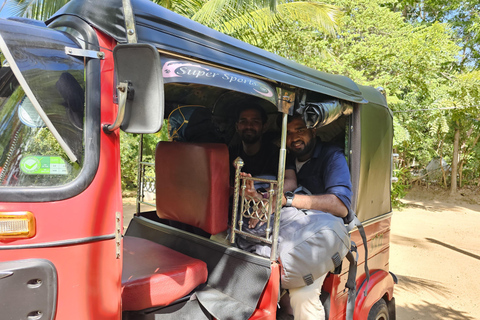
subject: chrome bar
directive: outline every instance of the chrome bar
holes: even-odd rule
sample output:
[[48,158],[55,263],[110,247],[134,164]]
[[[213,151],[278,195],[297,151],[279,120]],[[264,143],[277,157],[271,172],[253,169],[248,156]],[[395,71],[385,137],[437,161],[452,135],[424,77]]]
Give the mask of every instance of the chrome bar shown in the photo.
[[150,206],[156,208],[156,205],[148,202],[142,201],[140,201],[137,203]]
[[247,236],[249,238],[255,239],[266,243],[268,244],[272,244],[272,241],[263,237],[254,235],[250,233],[245,232],[240,230],[236,230],[235,233]]
[[242,179],[241,193],[241,197],[242,201],[241,203],[240,212],[242,213],[239,217],[238,222],[239,230],[242,230],[243,224],[243,216],[245,205],[245,195],[246,183],[246,179]]
[[271,226],[271,217],[273,212],[276,212],[276,210],[273,210],[273,201],[275,193],[274,183],[271,182],[270,185],[268,203],[268,211],[267,215],[268,215],[266,230],[266,238],[268,239],[270,238]]
[[138,149],[139,157],[139,164],[137,174],[137,191],[136,208],[137,206],[136,214],[137,216],[140,212],[140,205],[144,198],[143,187],[143,183],[144,166],[142,165],[143,153],[143,134],[140,134],[139,143],[139,151]]
[[278,184],[277,186],[278,190],[276,207],[274,224],[273,231],[273,238],[271,252],[270,261],[277,261],[278,239],[279,231],[280,219],[282,204],[284,181],[285,166],[286,158],[286,142],[287,132],[288,114],[283,113],[282,125],[282,129],[280,149],[279,163],[278,172]]
[[128,43],[137,43],[138,40],[137,35],[135,21],[132,5],[130,0],[123,0],[122,3],[123,4],[124,18],[126,31],[126,35]]
[[230,242],[233,243],[235,242],[235,233],[237,217],[239,200],[240,182],[240,176],[241,168],[242,168],[244,164],[243,160],[239,157],[234,160],[234,165],[236,169],[235,174],[234,194],[233,209],[232,218],[232,222],[230,238]]
[[123,81],[117,86],[119,99],[118,108],[118,113],[114,123],[108,125],[104,125],[103,130],[104,128],[104,132],[109,133],[114,131],[120,127],[124,119],[125,113],[125,109],[127,100],[128,92],[128,83],[127,81]]
[[82,49],[71,47],[65,47],[65,53],[68,55],[75,56],[84,57],[103,60],[105,58],[105,54],[103,52],[92,50]]

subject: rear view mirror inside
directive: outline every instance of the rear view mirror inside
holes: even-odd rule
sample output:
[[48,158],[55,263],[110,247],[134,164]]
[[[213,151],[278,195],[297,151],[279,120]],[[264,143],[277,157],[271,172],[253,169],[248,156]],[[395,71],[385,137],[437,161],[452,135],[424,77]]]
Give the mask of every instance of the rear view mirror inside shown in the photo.
[[117,82],[117,86],[119,109],[119,113],[114,124],[107,126],[107,131],[115,130],[119,126],[124,131],[130,133],[154,133],[159,131],[163,123],[164,107],[164,95],[163,80],[161,70],[160,56],[157,50],[154,46],[147,44],[118,44],[113,51]]

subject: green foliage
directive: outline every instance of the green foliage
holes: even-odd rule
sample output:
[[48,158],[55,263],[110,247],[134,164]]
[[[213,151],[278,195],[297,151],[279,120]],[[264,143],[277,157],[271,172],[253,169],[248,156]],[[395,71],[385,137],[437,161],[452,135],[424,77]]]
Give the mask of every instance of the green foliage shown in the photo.
[[18,16],[33,19],[44,21],[46,20],[67,3],[70,0],[8,0],[6,5],[10,10],[14,16]]
[[458,58],[455,63],[457,70],[461,70],[466,67],[473,67],[477,70],[480,66],[480,23],[480,18],[479,14],[480,8],[480,4],[478,1],[464,0],[399,0],[391,4],[391,8],[396,11],[401,12],[405,19],[412,23],[430,24],[436,22],[448,23],[455,34],[456,43],[461,47]]
[[[121,145],[120,143],[121,164],[122,186],[122,190],[135,190],[137,186],[138,163],[139,158],[138,154],[141,134],[129,134],[122,131],[121,130],[120,135]],[[143,162],[154,162],[154,157],[156,145],[159,141],[168,141],[167,120],[165,120],[161,130],[155,134],[143,135]]]
[[410,171],[406,168],[401,168],[394,171],[394,177],[398,178],[398,181],[392,183],[391,193],[391,197],[392,207],[398,208],[403,206],[403,204],[400,200],[405,197],[408,191],[411,187],[410,183],[411,179],[411,175]]
[[[281,0],[275,1],[253,0],[234,1],[220,0],[210,0],[206,1],[192,0],[171,1],[153,0],[153,1],[204,25],[251,44],[262,47],[268,44],[269,36],[284,34],[281,30],[287,27],[298,23],[325,35],[334,36],[338,30],[340,18],[342,14],[338,7],[318,1],[293,1]],[[274,6],[269,5],[274,2]]]

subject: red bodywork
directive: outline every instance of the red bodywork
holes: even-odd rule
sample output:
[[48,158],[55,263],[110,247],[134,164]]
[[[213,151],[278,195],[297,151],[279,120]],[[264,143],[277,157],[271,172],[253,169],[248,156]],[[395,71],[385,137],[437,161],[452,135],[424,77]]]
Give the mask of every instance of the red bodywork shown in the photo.
[[[28,249],[2,250],[2,261],[40,258],[49,260],[54,264],[58,274],[58,295],[56,319],[121,319],[121,306],[120,291],[122,267],[122,259],[116,259],[116,243],[114,238],[116,226],[116,212],[122,213],[122,205],[120,173],[119,131],[109,134],[101,134],[100,160],[97,174],[85,191],[69,199],[53,202],[29,203],[0,203],[1,212],[30,211],[35,215],[37,235],[29,239],[19,239],[0,242],[2,246],[42,245],[42,248]],[[101,34],[97,35],[106,57],[101,63],[101,79],[102,123],[112,123],[116,115],[112,99],[114,86],[113,81],[114,65],[111,51],[115,42]],[[102,236],[111,236],[109,240],[95,241],[74,245],[57,245],[56,242],[78,240]]]
[[[369,225],[364,229],[367,236],[368,250],[368,265],[370,276],[370,280],[368,283],[368,294],[365,298],[364,293],[366,286],[366,280],[364,267],[365,253],[363,243],[358,230],[354,231],[351,235],[351,239],[357,244],[359,257],[358,261],[356,286],[358,291],[355,307],[354,320],[362,320],[368,318],[368,314],[372,306],[382,297],[386,297],[388,302],[393,296],[393,292],[394,282],[392,277],[389,273],[389,255],[390,229],[391,217]],[[348,291],[344,290],[348,275],[348,261],[344,260],[342,271],[341,275],[329,275],[326,279],[322,289],[330,293],[330,319],[345,319],[345,312],[348,295]]]

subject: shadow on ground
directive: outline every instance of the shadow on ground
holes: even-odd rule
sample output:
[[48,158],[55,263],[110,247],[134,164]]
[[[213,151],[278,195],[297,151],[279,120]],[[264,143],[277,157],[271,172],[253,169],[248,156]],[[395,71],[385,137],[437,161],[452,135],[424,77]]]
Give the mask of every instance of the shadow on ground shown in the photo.
[[395,289],[398,292],[404,291],[413,292],[417,292],[430,293],[435,295],[442,296],[448,298],[451,293],[448,287],[445,286],[439,282],[415,277],[399,275],[397,273],[398,280],[399,282]]
[[[470,316],[468,312],[460,311],[454,309],[446,305],[444,306],[437,303],[432,303],[425,300],[417,300],[402,306],[397,304],[396,309],[397,319],[420,320],[427,319],[432,320],[437,319],[442,320],[446,319],[453,320],[472,320],[476,318]],[[447,299],[452,295],[452,293],[449,288],[436,281],[426,280],[421,278],[398,275],[399,282],[395,289],[398,292],[404,291],[413,292],[420,292],[423,294],[430,294],[443,297]]]
[[421,239],[408,237],[402,236],[395,234],[394,233],[391,237],[391,243],[398,245],[410,247],[414,247],[424,249],[427,249],[426,242]]
[[454,246],[438,240],[430,238],[426,238],[426,240],[432,243],[439,245],[457,252],[473,258],[479,260],[480,260],[480,256],[468,251],[458,248]]
[[467,314],[469,313],[465,312],[459,311],[447,306],[442,306],[424,301],[420,301],[422,302],[418,304],[410,304],[407,306],[397,306],[397,318],[412,320],[419,319],[417,320],[428,319],[436,319],[443,320],[447,319],[452,320],[471,320],[475,319]]

